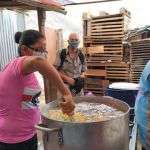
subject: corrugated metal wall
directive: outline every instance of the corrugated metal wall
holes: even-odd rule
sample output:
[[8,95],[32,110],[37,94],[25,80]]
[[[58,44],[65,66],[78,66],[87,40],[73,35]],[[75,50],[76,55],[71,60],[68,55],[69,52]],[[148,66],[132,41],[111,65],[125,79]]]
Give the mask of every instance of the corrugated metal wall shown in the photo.
[[4,68],[6,64],[7,64],[11,61],[10,60],[17,56],[17,46],[14,41],[14,36],[15,32],[24,30],[25,28],[25,23],[24,14],[22,14],[7,10],[0,10],[0,70]]

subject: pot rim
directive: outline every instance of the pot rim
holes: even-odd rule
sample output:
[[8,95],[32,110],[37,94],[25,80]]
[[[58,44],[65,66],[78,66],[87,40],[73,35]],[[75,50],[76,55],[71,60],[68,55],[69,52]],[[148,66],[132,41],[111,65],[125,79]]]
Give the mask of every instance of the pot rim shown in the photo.
[[[105,97],[112,98],[110,99],[114,101],[118,101],[121,102],[124,106],[125,104],[127,108],[128,106],[128,110],[121,115],[117,117],[112,118],[105,120],[99,121],[85,122],[75,122],[63,121],[52,119],[49,118],[48,115],[47,111],[44,110],[48,110],[48,109],[52,103],[56,102],[54,101],[52,101],[46,104],[41,108],[41,112],[42,116],[49,120],[59,123],[64,124],[79,124],[77,125],[84,124],[96,124],[108,122],[120,119],[121,118],[127,116],[132,108],[125,102],[118,99],[113,98],[108,96],[102,96]],[[98,96],[93,96],[96,97]]]

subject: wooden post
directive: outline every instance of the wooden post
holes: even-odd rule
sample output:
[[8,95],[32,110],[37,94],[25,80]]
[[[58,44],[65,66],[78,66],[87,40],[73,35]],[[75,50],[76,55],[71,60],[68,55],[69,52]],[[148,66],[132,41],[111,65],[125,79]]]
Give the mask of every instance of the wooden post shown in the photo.
[[45,35],[45,30],[44,32],[45,28],[44,30],[45,26],[46,14],[46,13],[42,8],[38,8],[37,10],[38,20],[39,31],[44,35]]
[[[45,103],[47,103],[51,101],[51,100],[55,100],[57,98],[56,91],[57,91],[54,85],[53,80],[49,81],[48,79],[44,79],[44,83],[45,97]],[[37,11],[38,16],[38,20],[39,30],[44,36],[45,34],[45,27],[46,13],[43,9],[39,8]]]

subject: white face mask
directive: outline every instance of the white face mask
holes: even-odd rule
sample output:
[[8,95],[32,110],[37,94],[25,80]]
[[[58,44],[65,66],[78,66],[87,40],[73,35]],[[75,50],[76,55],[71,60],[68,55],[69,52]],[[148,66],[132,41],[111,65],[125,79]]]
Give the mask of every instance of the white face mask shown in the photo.
[[33,56],[39,56],[43,58],[47,58],[48,53],[46,52],[48,51],[43,52],[35,51],[33,51]]

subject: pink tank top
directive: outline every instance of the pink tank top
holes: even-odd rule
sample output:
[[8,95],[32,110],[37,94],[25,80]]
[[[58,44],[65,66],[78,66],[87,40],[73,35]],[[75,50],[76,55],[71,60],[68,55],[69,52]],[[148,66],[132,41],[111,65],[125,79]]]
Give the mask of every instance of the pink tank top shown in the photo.
[[25,141],[33,137],[36,132],[35,128],[34,127],[40,120],[40,114],[38,106],[38,96],[40,95],[41,89],[35,76],[34,73],[32,73],[28,75],[23,75],[21,71],[22,63],[25,58],[26,57],[21,57],[15,59],[8,64],[3,71],[0,72],[0,142],[9,143],[17,143]]

